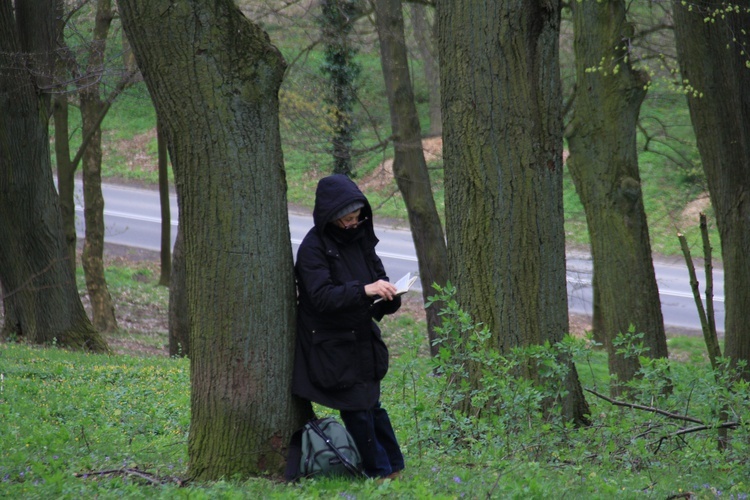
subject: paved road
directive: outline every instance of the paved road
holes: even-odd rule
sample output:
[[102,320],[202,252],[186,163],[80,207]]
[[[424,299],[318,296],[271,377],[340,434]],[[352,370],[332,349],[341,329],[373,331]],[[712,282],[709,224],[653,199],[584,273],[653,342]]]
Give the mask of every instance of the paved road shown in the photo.
[[[112,185],[104,185],[106,242],[157,251],[160,247],[160,223],[159,196],[157,191]],[[667,262],[656,262],[655,266],[665,324],[670,332],[695,333],[700,331],[700,322],[689,284],[688,272],[680,258]],[[418,270],[413,242],[409,231],[378,226],[376,232],[381,241],[378,247],[378,251],[392,280],[396,280],[407,272]],[[584,254],[569,254],[567,260],[567,274],[569,301],[569,310],[573,313],[591,315],[591,258]],[[290,213],[290,231],[294,252],[305,234],[312,225],[312,219],[310,215]],[[714,269],[714,297],[717,329],[723,333],[724,323],[723,271]],[[177,229],[177,208],[176,197],[171,196],[172,234],[173,244]],[[82,207],[78,207],[79,235],[82,235]],[[705,283],[701,268],[698,272],[700,284]],[[421,285],[418,281],[414,288],[421,291]]]

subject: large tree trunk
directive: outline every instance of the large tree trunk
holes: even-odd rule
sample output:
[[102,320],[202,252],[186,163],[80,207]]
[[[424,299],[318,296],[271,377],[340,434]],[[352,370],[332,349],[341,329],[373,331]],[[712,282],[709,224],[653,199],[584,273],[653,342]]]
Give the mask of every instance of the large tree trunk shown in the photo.
[[[0,5],[0,67],[5,68],[0,74],[0,276],[6,314],[3,335],[19,335],[33,343],[48,343],[97,351],[108,351],[106,343],[90,324],[79,297],[74,274],[68,262],[68,254],[57,195],[53,182],[49,146],[48,120],[51,102],[31,75],[52,75],[52,67],[50,54],[56,31],[56,21],[62,6],[52,1],[20,2],[15,12],[9,0],[1,0]],[[45,54],[50,58],[50,64],[37,65]],[[35,71],[27,71],[28,63]]]
[[114,307],[105,278],[103,261],[104,245],[104,200],[101,187],[102,148],[101,143],[101,118],[109,107],[100,98],[100,81],[103,73],[105,48],[107,43],[107,37],[113,16],[111,0],[98,0],[96,4],[96,17],[91,44],[88,53],[87,69],[80,96],[80,106],[82,126],[82,135],[90,138],[83,151],[83,187],[85,234],[82,263],[92,311],[93,324],[99,331],[110,332],[117,329]]
[[624,1],[609,0],[602,2],[571,2],[575,34],[574,44],[577,82],[573,116],[567,137],[570,153],[567,163],[586,214],[594,269],[595,309],[598,313],[597,327],[607,349],[610,374],[617,376],[611,388],[612,395],[619,395],[623,389],[622,385],[632,379],[640,367],[638,356],[618,354],[613,342],[618,334],[627,335],[632,324],[636,332],[644,334],[643,343],[649,350],[645,355],[655,358],[667,356],[667,346],[660,301],[652,260],[648,229],[639,174],[636,143],[636,126],[642,102],[646,94],[647,74],[633,69],[629,61],[628,46],[622,41],[632,34],[633,27],[627,22]]
[[428,91],[429,123],[429,134],[438,136],[442,133],[442,121],[438,62],[436,46],[436,35],[437,23],[430,21],[428,14],[428,6],[416,3],[411,3],[411,17],[414,36],[421,60]]
[[[515,347],[559,342],[568,331],[568,325],[562,195],[562,107],[558,59],[559,1],[514,0],[503,2],[458,0],[438,3],[439,42],[446,190],[446,227],[451,281],[456,285],[459,303],[474,319],[491,329],[494,346],[505,352]],[[563,414],[572,422],[585,423],[588,410],[574,365],[570,364]]]
[[725,355],[735,363],[741,360],[748,361],[745,377],[750,379],[750,315],[747,310],[750,299],[750,190],[750,71],[747,66],[748,58],[748,33],[750,29],[750,17],[747,12],[724,12],[724,1],[709,0],[696,5],[693,1],[684,5],[679,1],[674,1],[675,31],[682,81],[689,85],[687,94],[689,108],[719,230],[724,271],[725,319]]
[[[401,0],[374,0],[380,46],[381,62],[390,109],[391,122],[395,153],[393,171],[406,205],[418,260],[425,301],[436,292],[431,286],[434,282],[444,287],[448,279],[447,252],[441,221],[434,202],[429,175],[422,146],[420,125],[412,89],[405,42]],[[435,328],[439,325],[439,306],[427,308],[428,335],[432,356],[437,355],[439,347],[435,342],[436,336]]]
[[295,288],[287,209],[286,186],[278,124],[278,92],[286,65],[281,55],[258,26],[247,20],[230,0],[195,0],[175,3],[169,0],[119,0],[123,24],[166,133],[175,176],[180,218],[180,232],[184,238],[185,275],[191,356],[191,422],[188,443],[190,477],[205,480],[270,473],[282,474],[285,448],[292,433],[309,414],[310,406],[292,397],[290,390],[295,330]]

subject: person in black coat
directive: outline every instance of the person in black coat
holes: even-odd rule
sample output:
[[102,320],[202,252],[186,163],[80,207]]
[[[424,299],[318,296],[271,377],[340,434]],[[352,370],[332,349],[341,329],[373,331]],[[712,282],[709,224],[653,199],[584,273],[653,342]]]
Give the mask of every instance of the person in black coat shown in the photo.
[[389,283],[382,262],[374,250],[378,240],[374,233],[371,206],[361,190],[346,175],[335,174],[319,180],[313,214],[314,226],[306,235],[299,247],[295,267],[298,291],[297,339],[291,392],[300,397],[340,411],[341,418],[356,443],[362,457],[364,470],[369,477],[393,477],[404,468],[404,460],[388,415],[380,403],[380,383],[388,369],[388,351],[376,322],[399,309],[401,302],[394,285]]

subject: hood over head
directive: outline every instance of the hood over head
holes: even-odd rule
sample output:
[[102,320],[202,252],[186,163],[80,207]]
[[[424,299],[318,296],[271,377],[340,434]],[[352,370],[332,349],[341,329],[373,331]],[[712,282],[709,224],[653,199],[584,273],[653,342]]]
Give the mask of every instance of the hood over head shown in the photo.
[[322,178],[318,183],[316,191],[315,206],[313,212],[313,218],[316,228],[323,230],[328,223],[349,213],[361,207],[360,219],[367,218],[367,225],[372,226],[372,210],[367,199],[358,187],[348,176],[341,174],[335,174]]

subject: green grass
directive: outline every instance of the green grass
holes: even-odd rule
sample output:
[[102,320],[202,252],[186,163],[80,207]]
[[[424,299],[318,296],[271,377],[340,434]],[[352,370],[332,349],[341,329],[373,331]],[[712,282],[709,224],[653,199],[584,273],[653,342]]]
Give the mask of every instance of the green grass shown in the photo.
[[[750,491],[750,463],[746,460],[750,445],[748,428],[732,431],[731,447],[723,454],[716,451],[715,430],[691,433],[680,439],[668,439],[657,449],[658,438],[689,424],[648,413],[614,406],[587,393],[593,425],[575,430],[536,411],[527,411],[524,394],[546,393],[544,386],[534,389],[512,381],[496,395],[502,400],[512,394],[515,400],[494,418],[468,419],[450,409],[448,394],[454,390],[436,370],[428,354],[424,322],[411,315],[400,313],[385,318],[381,325],[391,352],[391,368],[384,382],[382,400],[391,416],[408,463],[403,478],[396,482],[352,481],[345,479],[316,479],[289,485],[262,478],[179,485],[187,473],[187,440],[190,418],[189,362],[184,359],[129,354],[95,355],[10,342],[0,344],[0,497],[5,498],[310,498],[544,498],[564,491],[569,498],[663,498],[688,492],[698,498],[746,498]],[[671,362],[668,371],[652,366],[633,387],[635,401],[712,422],[720,404],[730,404],[732,419],[745,422],[750,416],[748,386],[737,383],[731,393],[713,383],[701,337],[672,336],[668,339]],[[164,288],[155,286],[156,276],[146,265],[110,265],[106,273],[117,304],[127,302],[129,308],[152,306],[165,314],[168,298]],[[604,394],[608,392],[607,358],[602,349],[592,349],[583,340],[572,343],[581,384]],[[669,373],[674,389],[667,396],[658,388],[664,373]],[[496,373],[503,373],[505,362],[494,360]],[[157,334],[163,351],[166,332]],[[336,414],[319,406],[320,415]]]
[[[187,438],[190,418],[188,361],[163,356],[166,332],[150,332],[154,350],[161,349],[162,356],[133,355],[143,351],[143,332],[125,330],[111,336],[120,354],[104,356],[12,343],[0,343],[0,497],[17,498],[176,498],[333,498],[462,498],[541,498],[562,490],[572,498],[636,498],[646,494],[659,498],[692,490],[696,498],[715,498],[714,490],[736,495],[750,493],[747,431],[737,430],[728,453],[717,454],[712,431],[687,435],[682,441],[668,440],[662,451],[654,452],[655,438],[674,430],[679,423],[653,415],[615,407],[587,393],[593,423],[589,428],[573,429],[524,409],[524,385],[508,386],[519,400],[499,413],[514,419],[464,421],[446,407],[446,394],[451,391],[436,374],[428,353],[423,319],[401,312],[383,319],[382,328],[391,352],[391,368],[383,387],[383,402],[389,410],[407,459],[407,469],[401,481],[382,484],[339,479],[309,480],[291,486],[260,478],[178,486],[187,473]],[[667,397],[649,388],[660,372],[654,368],[635,391],[640,402],[709,420],[719,401],[730,401],[737,409],[732,418],[747,420],[747,388],[737,387],[734,397],[713,385],[701,338],[673,336],[669,342],[674,391]],[[157,276],[152,265],[115,263],[107,266],[107,278],[120,317],[124,307],[131,314],[166,315],[168,296],[164,287],[155,286]],[[606,394],[609,380],[605,352],[581,344],[574,355],[582,385]],[[130,472],[140,471],[163,483],[156,486]],[[318,408],[320,415],[336,413]],[[641,436],[646,428],[655,434]]]
[[[254,498],[544,498],[564,491],[569,498],[662,498],[690,491],[697,498],[741,498],[750,493],[747,432],[737,435],[729,452],[717,454],[711,432],[688,435],[681,441],[668,441],[660,452],[654,452],[654,436],[637,438],[647,428],[655,429],[655,436],[674,430],[677,424],[650,414],[614,407],[588,394],[594,425],[581,429],[565,428],[529,415],[529,425],[513,432],[477,430],[473,439],[454,440],[449,434],[456,424],[439,418],[434,409],[441,406],[440,379],[433,376],[422,336],[424,324],[396,314],[383,324],[392,353],[392,368],[385,381],[382,400],[388,408],[407,459],[407,468],[401,481],[383,483],[337,479],[306,480],[292,486],[260,478],[178,486],[187,473],[187,438],[189,427],[189,364],[187,360],[153,357],[91,355],[12,343],[0,344],[0,497],[13,498]],[[670,339],[670,348],[677,359],[672,368],[676,395],[645,403],[703,416],[712,389],[698,339],[677,337]],[[577,356],[578,369],[583,385],[606,393],[606,357],[596,350]],[[138,470],[164,483],[156,486],[129,472]],[[747,407],[735,418],[747,418]]]

